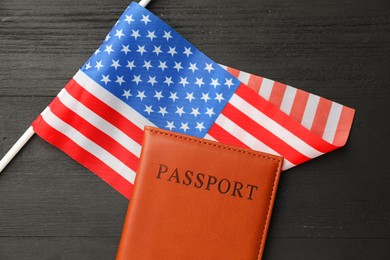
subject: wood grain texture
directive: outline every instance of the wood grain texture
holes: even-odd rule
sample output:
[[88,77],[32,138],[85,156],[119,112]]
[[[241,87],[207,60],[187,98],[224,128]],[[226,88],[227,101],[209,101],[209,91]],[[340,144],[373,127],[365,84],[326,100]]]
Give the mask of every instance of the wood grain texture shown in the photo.
[[[215,61],[295,86],[355,108],[356,114],[350,138],[345,147],[284,173],[279,188],[264,259],[390,259],[390,181],[387,161],[390,127],[390,110],[387,103],[390,98],[390,6],[388,1],[351,1],[322,0],[250,1],[216,0],[161,0],[151,2],[149,9],[163,19]],[[98,178],[57,149],[35,136],[0,176],[0,259],[114,259],[128,201]],[[128,1],[84,0],[28,0],[24,1],[2,0],[0,4],[0,156],[2,156],[98,46],[122,11],[128,5]]]

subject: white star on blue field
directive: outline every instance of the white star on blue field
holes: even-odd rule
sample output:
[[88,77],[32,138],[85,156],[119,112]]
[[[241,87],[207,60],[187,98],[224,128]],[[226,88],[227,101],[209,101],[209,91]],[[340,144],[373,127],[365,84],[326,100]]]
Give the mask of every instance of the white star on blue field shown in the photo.
[[81,69],[85,73],[97,83],[122,100],[158,127],[195,136],[204,137],[239,85],[239,81],[216,63],[202,53],[164,22],[136,3],[132,3],[115,25],[103,43]]

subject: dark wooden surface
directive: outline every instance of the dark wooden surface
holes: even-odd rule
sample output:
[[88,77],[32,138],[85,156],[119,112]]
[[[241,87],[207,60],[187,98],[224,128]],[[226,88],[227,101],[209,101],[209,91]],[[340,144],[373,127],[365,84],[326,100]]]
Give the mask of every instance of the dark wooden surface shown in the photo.
[[[265,252],[265,259],[390,259],[390,171],[387,163],[389,154],[390,114],[389,104],[390,92],[390,1],[290,0],[283,1],[267,0],[258,1],[220,0],[161,0],[151,2],[149,9],[168,23],[217,62],[229,65],[298,87],[355,108],[356,115],[349,141],[345,147],[284,173],[281,180]],[[47,143],[35,136],[0,176],[0,259],[114,259],[128,201],[93,174]],[[4,154],[98,46],[129,1],[87,0],[0,0],[0,157]]]

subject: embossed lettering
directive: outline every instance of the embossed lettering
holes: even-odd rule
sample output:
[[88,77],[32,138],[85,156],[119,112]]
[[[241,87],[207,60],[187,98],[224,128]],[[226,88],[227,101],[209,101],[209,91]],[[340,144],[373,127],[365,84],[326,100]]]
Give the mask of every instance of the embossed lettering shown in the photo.
[[242,198],[241,189],[242,191],[243,185],[241,182],[234,181],[235,185],[234,183],[233,193],[232,191],[232,196],[236,196],[236,190],[238,194],[238,196]]
[[178,172],[178,168],[175,168],[175,169],[169,178],[168,181],[171,181],[172,177],[174,179],[176,179],[176,183],[180,183]]
[[[196,177],[196,178],[199,183],[198,185],[195,181],[194,186],[194,187],[199,188],[200,188],[203,186],[204,182],[203,179],[204,181],[205,174],[201,173],[198,173]],[[203,178],[200,178],[201,177]]]
[[157,174],[156,178],[161,179],[161,174],[168,172],[168,166],[167,166],[163,164],[159,164],[159,170]]
[[213,175],[207,174],[201,172],[197,172],[197,173],[190,169],[180,171],[178,167],[172,168],[165,164],[159,164],[157,171],[156,179],[158,179],[176,183],[189,187],[206,190],[212,192],[217,192],[221,194],[229,194],[234,197],[239,198],[243,198],[249,200],[253,200],[255,197],[255,193],[259,190],[258,186],[250,184],[245,184],[245,186],[242,182],[235,180],[230,180],[226,178],[218,179],[218,177]]
[[255,185],[248,184],[247,187],[250,187],[250,190],[248,198],[250,200],[254,199],[252,197],[254,189],[256,189],[256,192],[258,190],[258,186],[253,186]]
[[[219,183],[218,184],[218,191],[223,194],[225,194],[229,192],[231,185],[230,181],[227,179],[221,179]],[[227,186],[225,191],[222,190],[223,182],[225,181],[227,184]]]
[[[183,180],[183,184],[187,186],[191,185],[192,181],[193,171],[189,170],[188,169],[185,173],[185,178],[187,179]],[[187,180],[188,182],[185,181]]]
[[217,178],[215,176],[209,175],[208,178],[207,185],[205,189],[208,190],[210,190],[210,186],[216,184],[217,182]]

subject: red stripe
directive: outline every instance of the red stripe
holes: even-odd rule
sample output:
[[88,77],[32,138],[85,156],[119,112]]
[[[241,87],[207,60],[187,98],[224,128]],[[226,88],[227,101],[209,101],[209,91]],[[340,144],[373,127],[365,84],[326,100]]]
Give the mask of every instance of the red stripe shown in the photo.
[[250,74],[249,82],[248,83],[248,87],[249,87],[255,91],[257,93],[259,92],[261,84],[262,84],[263,78],[255,75]]
[[322,137],[324,132],[329,115],[330,110],[333,102],[324,98],[320,98],[317,108],[315,116],[312,124],[311,131]]
[[245,86],[246,85],[241,84],[236,91],[236,94],[245,100],[249,103],[254,107],[259,110],[270,118],[289,131],[315,149],[324,153],[331,151],[337,148],[337,147],[327,142],[320,137],[315,134],[301,125],[279,109],[274,106],[259,95],[255,95],[252,90]]
[[227,71],[235,77],[238,78],[240,72],[241,71],[230,67],[227,67]]
[[90,123],[68,108],[62,103],[57,96],[49,106],[54,114],[65,122],[70,125],[86,137],[107,151],[134,171],[137,170],[139,158],[137,157],[114,139],[100,130]]
[[345,145],[346,142],[349,134],[353,119],[355,111],[355,110],[348,107],[343,106],[339,121],[333,142],[334,145],[341,146]]
[[289,145],[274,134],[260,125],[254,121],[241,111],[229,103],[228,103],[222,112],[223,114],[242,128],[247,132],[278,153],[292,163],[296,165],[300,164],[310,159]]
[[139,144],[142,144],[143,130],[138,127],[130,121],[125,117],[109,106],[80,86],[77,82],[72,79],[65,88],[68,92],[70,94],[76,99],[98,115],[115,126],[134,140]]
[[219,142],[226,144],[233,145],[244,148],[249,148],[248,146],[235,137],[229,133],[224,129],[215,123],[214,123],[210,129],[209,128],[208,134]]
[[297,89],[293,104],[291,109],[290,116],[296,121],[300,123],[302,120],[303,116],[306,106],[309,95],[309,93],[301,90],[299,89]]
[[60,132],[53,128],[44,121],[41,115],[32,123],[34,130],[38,135],[51,144],[61,149],[72,158],[96,174],[115,189],[127,198],[129,199],[132,192],[133,185],[116,172],[109,167],[100,160],[84,149],[78,145],[76,143]]
[[270,97],[268,101],[272,104],[277,107],[280,107],[283,99],[286,88],[286,85],[278,82],[275,82],[273,86],[272,93],[271,91]]

